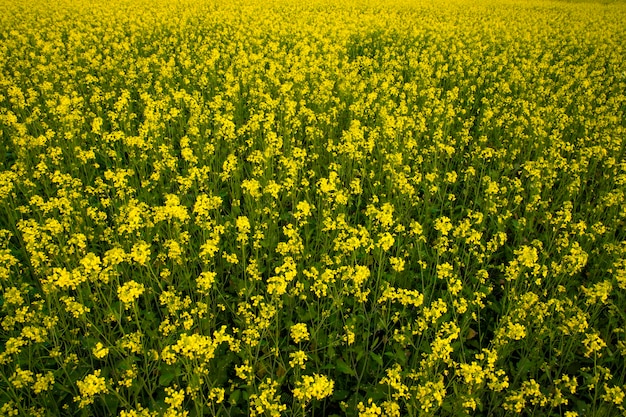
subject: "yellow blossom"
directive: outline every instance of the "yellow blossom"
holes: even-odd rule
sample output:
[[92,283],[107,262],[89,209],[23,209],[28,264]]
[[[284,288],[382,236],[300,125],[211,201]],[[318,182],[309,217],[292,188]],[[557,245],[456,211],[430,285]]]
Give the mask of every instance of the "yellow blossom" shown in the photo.
[[301,381],[296,381],[296,388],[294,388],[294,397],[305,404],[313,399],[321,400],[332,395],[335,382],[324,375],[313,374],[312,376],[308,375],[303,376]]
[[306,323],[298,323],[290,327],[290,334],[295,343],[299,343],[302,341],[308,341],[310,336],[307,327]]
[[105,378],[101,377],[101,371],[99,368],[81,380],[77,381],[77,385],[80,393],[80,395],[74,398],[74,402],[79,402],[79,408],[83,408],[94,402],[96,396],[108,392]]
[[145,288],[143,284],[138,283],[134,280],[130,280],[117,289],[117,293],[118,297],[123,304],[125,309],[129,309],[131,304],[136,300],[145,292]]

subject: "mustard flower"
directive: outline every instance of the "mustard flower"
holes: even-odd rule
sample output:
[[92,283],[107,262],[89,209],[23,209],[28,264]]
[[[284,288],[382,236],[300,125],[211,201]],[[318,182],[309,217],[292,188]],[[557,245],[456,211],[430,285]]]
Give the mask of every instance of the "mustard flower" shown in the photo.
[[296,387],[293,391],[294,397],[305,404],[313,399],[321,400],[332,395],[334,386],[334,381],[323,375],[314,374],[313,376],[307,375],[303,376],[301,381],[296,382]]
[[305,369],[305,363],[308,358],[305,352],[301,350],[296,351],[289,354],[290,359],[289,364],[292,368],[298,367],[301,369]]
[[101,342],[98,342],[91,351],[96,358],[101,359],[107,356],[109,352],[109,348],[105,347]]
[[132,303],[136,300],[145,292],[145,288],[143,284],[138,283],[132,280],[125,283],[120,287],[118,287],[117,292],[118,297],[123,304],[125,309],[129,309]]
[[83,379],[76,382],[81,395],[74,397],[74,401],[79,403],[79,408],[83,408],[88,405],[93,403],[96,396],[108,392],[105,378],[100,376],[102,371],[99,369],[90,374]]
[[306,323],[298,323],[290,327],[290,334],[295,343],[299,343],[302,341],[308,341],[310,336],[307,327]]

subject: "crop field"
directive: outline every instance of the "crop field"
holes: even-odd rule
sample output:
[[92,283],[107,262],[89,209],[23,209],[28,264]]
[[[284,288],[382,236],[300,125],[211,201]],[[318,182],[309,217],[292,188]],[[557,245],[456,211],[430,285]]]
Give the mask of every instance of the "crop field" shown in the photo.
[[626,415],[626,1],[482,0],[234,0],[0,0],[0,416],[527,416],[592,417]]

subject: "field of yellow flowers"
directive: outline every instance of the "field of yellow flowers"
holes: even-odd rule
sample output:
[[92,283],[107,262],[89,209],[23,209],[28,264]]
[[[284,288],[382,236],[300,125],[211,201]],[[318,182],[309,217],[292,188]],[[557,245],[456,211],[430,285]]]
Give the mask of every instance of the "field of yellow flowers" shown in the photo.
[[134,0],[92,1],[0,0],[0,416],[614,416],[626,413],[626,3],[535,0],[366,0],[339,2],[328,0]]

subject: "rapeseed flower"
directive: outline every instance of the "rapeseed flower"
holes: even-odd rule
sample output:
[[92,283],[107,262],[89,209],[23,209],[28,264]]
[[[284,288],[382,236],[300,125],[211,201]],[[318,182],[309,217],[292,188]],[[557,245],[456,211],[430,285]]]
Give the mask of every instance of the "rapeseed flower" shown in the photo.
[[300,369],[304,369],[306,368],[305,363],[308,358],[305,352],[301,350],[296,351],[289,354],[290,359],[289,364],[291,368],[299,367]]
[[321,400],[332,395],[335,382],[324,375],[313,374],[312,376],[308,375],[303,376],[301,381],[296,381],[296,388],[294,388],[294,397],[305,404],[314,399]]
[[100,376],[102,371],[98,369],[81,380],[76,383],[80,393],[79,396],[74,397],[74,401],[79,403],[79,408],[83,408],[95,401],[95,397],[108,392],[107,384],[105,378]]
[[578,415],[598,409],[612,415],[624,412],[624,376],[614,369],[626,347],[622,289],[626,289],[626,244],[622,240],[626,206],[624,148],[624,5],[528,0],[512,8],[499,1],[410,1],[331,3],[321,0],[295,5],[283,0],[232,5],[227,2],[143,0],[49,4],[33,0],[26,6],[1,0],[3,34],[0,119],[0,362],[7,372],[0,415],[44,415],[58,398],[58,414],[146,416],[199,414],[226,415],[356,414],[389,416],[480,412]]
[[295,343],[299,343],[303,341],[308,341],[310,337],[306,323],[298,323],[291,326],[290,331],[290,335]]
[[125,283],[120,287],[118,287],[117,293],[118,297],[123,304],[125,309],[129,309],[132,303],[136,300],[145,292],[145,288],[143,284],[138,283],[132,280]]

